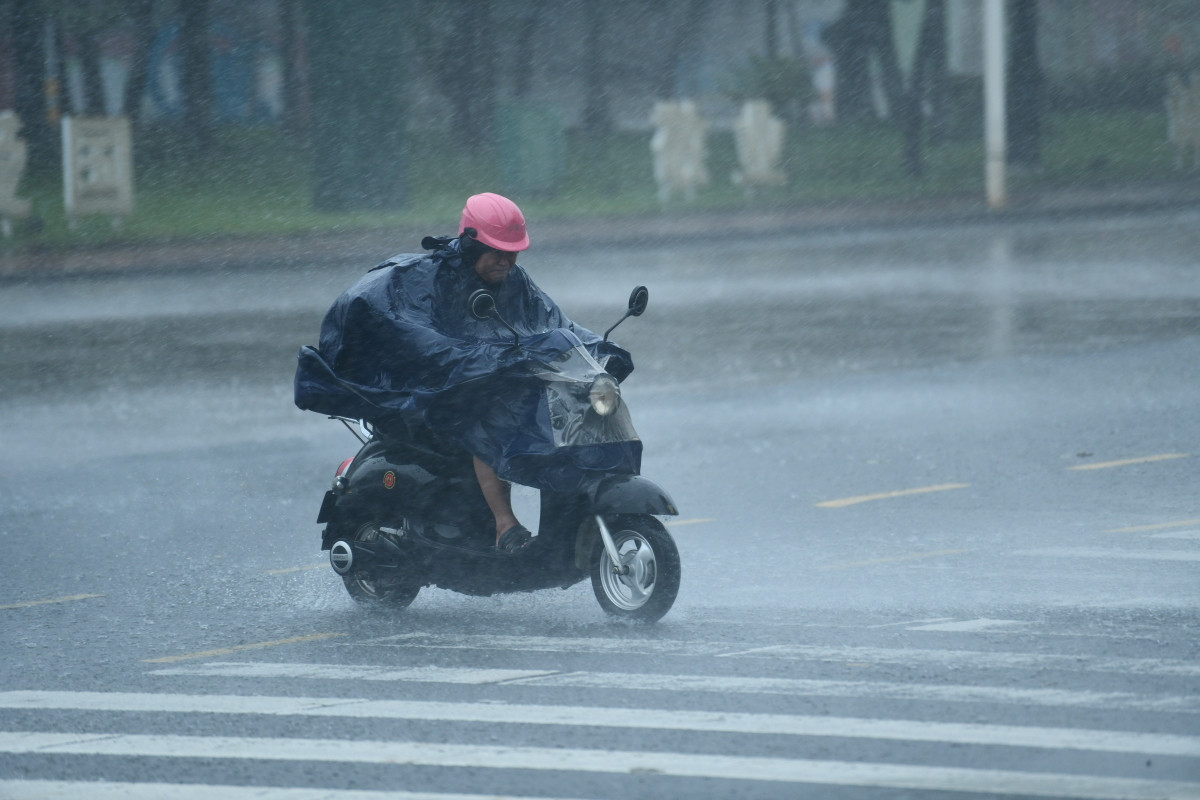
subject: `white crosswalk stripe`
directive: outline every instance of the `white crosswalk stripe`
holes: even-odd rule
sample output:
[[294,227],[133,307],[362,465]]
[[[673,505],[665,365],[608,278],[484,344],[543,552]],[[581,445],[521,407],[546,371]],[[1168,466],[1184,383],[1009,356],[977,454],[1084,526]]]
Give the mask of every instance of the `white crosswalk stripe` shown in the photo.
[[662,752],[631,752],[593,749],[491,746],[365,740],[115,734],[0,733],[0,753],[62,753],[75,755],[300,761],[333,761],[363,764],[394,764],[475,769],[563,771],[622,774],[647,773],[664,776],[709,778],[755,782],[797,783],[1005,794],[1030,797],[1119,798],[1130,800],[1179,800],[1200,798],[1200,784],[1180,782],[979,769]]
[[117,800],[568,800],[540,795],[536,797],[490,794],[486,796],[427,792],[282,788],[268,787],[194,784],[32,780],[0,780],[0,798],[7,800]]
[[502,650],[578,653],[642,653],[656,655],[731,657],[755,657],[812,661],[901,664],[934,664],[957,668],[1000,669],[1034,668],[1094,672],[1111,672],[1200,677],[1200,663],[1167,659],[1105,657],[1029,652],[972,651],[968,650],[778,644],[738,649],[718,642],[652,639],[603,639],[592,637],[563,637],[407,633],[355,642],[353,646],[375,645],[408,648]]
[[[526,800],[531,774],[552,780],[542,800],[574,798],[563,775],[603,776],[607,781],[728,781],[744,796],[812,791],[813,786],[1054,798],[1199,799],[1200,736],[1145,724],[1163,713],[1178,722],[1200,712],[1200,698],[1191,690],[1196,666],[1184,661],[1017,652],[780,644],[741,647],[694,641],[576,637],[404,634],[351,643],[363,654],[401,645],[411,666],[345,663],[211,661],[146,669],[146,680],[237,686],[235,692],[0,690],[0,765],[41,764],[0,778],[0,799],[20,800],[86,797],[96,800],[457,800]],[[346,789],[233,785],[240,768],[317,763],[357,769],[442,771],[486,775],[484,794]],[[526,652],[559,653],[573,666],[579,653],[599,659],[640,650],[692,666],[693,672],[660,673],[468,666],[471,662],[496,663],[500,651],[515,665]],[[848,665],[907,669],[927,675],[926,682],[777,677],[749,672],[800,661],[844,671]],[[188,783],[161,783],[162,773],[149,772],[147,782],[106,782],[102,765],[126,762],[148,765],[189,761]],[[67,759],[101,769],[94,780],[62,780],[44,765]],[[862,701],[877,714],[785,713],[787,709]],[[1169,765],[1166,771],[1095,774],[1106,759]],[[1152,678],[1145,691],[1089,690],[1095,675],[1118,674],[1121,688]],[[458,667],[420,661],[446,649],[488,651],[486,660],[457,653]],[[932,666],[971,671],[974,682],[950,683],[928,675]],[[1086,709],[1089,726],[1024,723],[1070,716],[1073,709]],[[959,711],[946,719],[928,719],[930,701]],[[987,708],[1011,724],[965,721]],[[1033,671],[1056,676],[1040,684],[1010,677]],[[341,696],[329,687],[376,687],[374,692]],[[906,701],[909,712],[885,715],[888,703]],[[983,755],[966,761],[945,756],[974,749]],[[341,637],[324,647],[346,653]],[[723,674],[732,659],[739,664],[738,675]],[[326,729],[358,733],[328,739]],[[738,697],[759,711],[736,710]],[[737,746],[713,748],[725,736]],[[136,729],[157,720],[154,733]],[[631,705],[612,705],[615,695]],[[209,773],[212,783],[194,782]]]
[[398,670],[350,665],[321,664],[216,662],[207,664],[156,670],[152,674],[255,678],[300,678],[320,680],[349,680],[476,684],[481,685],[496,684],[631,691],[684,691],[723,694],[770,694],[824,697],[865,697],[936,702],[963,702],[1151,711],[1155,712],[1200,713],[1200,695],[1147,695],[1134,693],[969,685],[905,683],[860,680],[856,681],[646,673],[616,673],[581,671],[554,672],[453,668],[422,668],[418,670]]
[[634,715],[626,708],[437,702],[387,701],[330,697],[281,697],[116,693],[14,691],[0,693],[0,709],[56,709],[137,712],[290,715],[298,716],[457,721],[492,723],[628,728],[801,736],[826,736],[1101,751],[1200,757],[1200,737],[1077,729],[744,713],[686,711],[655,709],[652,714]]

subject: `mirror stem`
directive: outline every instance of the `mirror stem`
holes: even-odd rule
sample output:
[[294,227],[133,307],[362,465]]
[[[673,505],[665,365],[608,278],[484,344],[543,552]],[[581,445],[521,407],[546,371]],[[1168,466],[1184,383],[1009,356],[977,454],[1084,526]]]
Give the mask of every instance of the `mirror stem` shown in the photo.
[[626,319],[630,316],[630,312],[626,312],[619,320],[604,333],[603,340],[607,341],[610,333]]

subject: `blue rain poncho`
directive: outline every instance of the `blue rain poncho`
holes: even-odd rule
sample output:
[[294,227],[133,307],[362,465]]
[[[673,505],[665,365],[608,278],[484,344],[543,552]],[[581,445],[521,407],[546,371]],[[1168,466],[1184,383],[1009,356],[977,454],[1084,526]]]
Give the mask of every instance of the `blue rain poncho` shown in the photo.
[[[505,480],[552,490],[577,489],[591,474],[638,473],[642,448],[623,405],[610,417],[598,417],[587,404],[587,385],[603,371],[622,381],[634,368],[628,352],[570,321],[519,265],[514,267],[501,284],[486,286],[464,262],[456,239],[425,239],[429,254],[399,254],[367,273],[337,299],[324,318],[318,348],[301,348],[295,380],[295,405],[324,414],[371,421],[387,431],[408,430],[422,426],[485,461]],[[516,330],[521,342],[515,347],[513,333],[494,320],[476,320],[468,312],[468,297],[480,287],[493,292],[500,315]]]

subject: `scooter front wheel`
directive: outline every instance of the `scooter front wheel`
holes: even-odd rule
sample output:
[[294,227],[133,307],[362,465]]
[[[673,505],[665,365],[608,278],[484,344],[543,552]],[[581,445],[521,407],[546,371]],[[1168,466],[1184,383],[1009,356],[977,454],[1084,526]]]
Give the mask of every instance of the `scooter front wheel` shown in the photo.
[[590,565],[593,590],[601,607],[610,615],[645,622],[655,622],[669,611],[677,597],[681,576],[680,558],[676,544],[661,522],[649,515],[622,515],[605,519],[618,555],[618,563],[614,563],[599,536],[593,546]]

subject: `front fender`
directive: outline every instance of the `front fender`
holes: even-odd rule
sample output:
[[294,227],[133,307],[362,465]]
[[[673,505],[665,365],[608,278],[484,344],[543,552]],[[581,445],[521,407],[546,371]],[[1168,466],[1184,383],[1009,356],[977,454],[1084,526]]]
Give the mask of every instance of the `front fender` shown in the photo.
[[604,478],[595,484],[589,492],[592,507],[597,514],[627,514],[678,515],[678,511],[673,501],[666,491],[650,480],[639,475],[618,475]]

